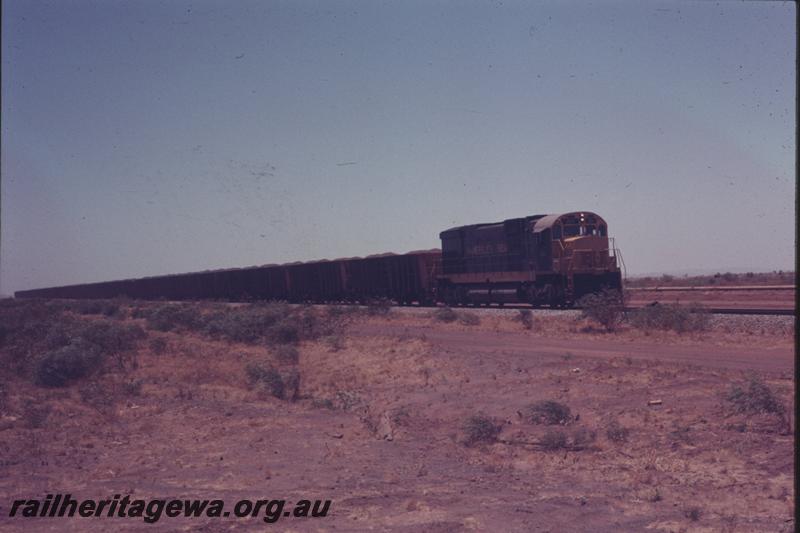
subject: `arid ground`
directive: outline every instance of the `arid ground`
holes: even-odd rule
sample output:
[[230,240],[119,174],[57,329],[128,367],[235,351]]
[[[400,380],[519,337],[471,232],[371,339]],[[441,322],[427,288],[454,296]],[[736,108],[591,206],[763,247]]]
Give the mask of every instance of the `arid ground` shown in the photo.
[[[122,301],[92,308],[85,303],[9,302],[2,308],[0,346],[0,529],[11,531],[394,531],[398,532],[509,531],[654,531],[794,531],[793,317],[705,317],[702,323],[650,326],[623,321],[611,332],[576,312],[418,309],[294,307],[276,305],[172,304]],[[228,506],[240,499],[331,499],[330,511],[325,518],[284,518],[270,525],[257,518],[162,518],[153,525],[134,518],[8,518],[11,502],[59,492],[98,500],[125,493],[133,498],[223,499]]]

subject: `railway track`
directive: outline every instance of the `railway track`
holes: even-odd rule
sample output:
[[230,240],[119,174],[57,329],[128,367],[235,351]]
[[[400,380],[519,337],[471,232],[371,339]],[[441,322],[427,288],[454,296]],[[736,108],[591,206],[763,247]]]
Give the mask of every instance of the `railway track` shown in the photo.
[[[781,308],[734,308],[704,307],[703,311],[714,314],[747,315],[787,316],[792,316],[796,314],[795,309]],[[625,308],[626,311],[630,311],[646,307],[646,305],[642,305],[640,306],[634,306]]]
[[792,291],[796,290],[796,285],[752,285],[750,286],[675,286],[633,287],[626,287],[626,291],[641,292],[695,292],[718,291],[722,292],[727,291]]
[[[702,311],[713,314],[734,315],[751,315],[774,316],[794,316],[796,313],[794,308],[767,308],[745,307],[721,307],[703,306]],[[533,308],[525,304],[507,304],[503,307],[497,306],[488,306],[473,307],[476,309],[526,309],[556,311],[575,311],[579,308],[564,309],[543,307]],[[640,305],[633,305],[625,307],[626,312],[633,311],[647,307],[653,303],[643,303]],[[672,302],[665,302],[660,305],[668,305]],[[474,308],[471,306],[463,306],[467,308]],[[409,307],[407,306],[396,306],[399,307]]]

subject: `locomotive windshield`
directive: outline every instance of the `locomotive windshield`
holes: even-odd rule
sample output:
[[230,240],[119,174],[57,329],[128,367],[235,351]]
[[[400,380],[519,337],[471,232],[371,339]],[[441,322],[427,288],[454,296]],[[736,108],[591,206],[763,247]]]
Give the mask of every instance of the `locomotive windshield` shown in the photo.
[[[604,224],[597,225],[593,224],[579,225],[581,224],[565,224],[563,227],[563,236],[566,238],[581,236],[606,236],[606,228]],[[559,224],[555,224],[553,232],[553,239],[557,240],[562,238],[562,226]]]

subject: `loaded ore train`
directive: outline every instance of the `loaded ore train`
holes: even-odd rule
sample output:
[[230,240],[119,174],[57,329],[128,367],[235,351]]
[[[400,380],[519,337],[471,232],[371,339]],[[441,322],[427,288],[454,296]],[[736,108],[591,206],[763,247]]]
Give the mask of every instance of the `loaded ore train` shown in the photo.
[[385,298],[399,304],[434,305],[437,301],[450,305],[468,305],[518,303],[556,307],[570,306],[584,295],[606,288],[621,289],[622,280],[617,251],[610,243],[607,224],[600,216],[589,212],[572,212],[563,214],[536,215],[497,222],[456,227],[440,232],[441,249],[353,258],[218,270],[29,290],[15,292],[16,298],[48,298],[93,299],[123,297],[138,299],[188,300],[211,299],[235,301],[258,300],[281,300],[299,303],[363,303]]

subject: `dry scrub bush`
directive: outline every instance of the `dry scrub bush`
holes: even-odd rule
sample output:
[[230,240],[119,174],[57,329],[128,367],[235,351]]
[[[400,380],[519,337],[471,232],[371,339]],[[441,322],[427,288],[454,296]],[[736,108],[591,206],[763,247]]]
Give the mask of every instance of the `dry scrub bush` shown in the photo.
[[482,443],[489,444],[495,442],[503,426],[497,423],[491,418],[481,413],[471,416],[466,420],[462,428],[465,434],[464,443],[467,447]]
[[785,407],[775,393],[761,379],[756,376],[751,376],[748,380],[746,384],[734,385],[726,397],[733,407],[736,412],[750,414],[773,414],[781,416],[785,415]]
[[596,432],[587,428],[583,426],[579,426],[572,431],[571,436],[571,442],[573,446],[580,447],[588,445],[596,441]]
[[107,383],[94,381],[85,384],[79,387],[78,391],[82,402],[94,408],[102,413],[108,413],[111,409],[115,402],[115,395],[111,386]]
[[157,355],[161,355],[167,351],[168,345],[167,341],[162,337],[157,337],[150,340],[149,347],[151,352]]
[[248,364],[245,369],[249,381],[253,387],[260,391],[280,399],[286,399],[295,402],[299,395],[300,374],[295,368],[282,373],[270,365],[261,363],[254,362]]
[[449,307],[444,307],[436,309],[432,314],[432,317],[437,321],[448,323],[458,321],[463,324],[471,326],[480,324],[480,317],[474,313],[462,312],[457,312]]
[[528,309],[520,309],[516,318],[517,318],[525,329],[530,330],[532,329],[534,324],[532,311]]
[[332,400],[328,398],[315,398],[311,400],[313,408],[334,410],[335,408],[334,404]]
[[630,429],[623,427],[618,421],[614,420],[607,425],[606,431],[606,435],[609,440],[616,443],[622,443],[627,442],[630,433]]
[[282,378],[280,374],[277,370],[270,366],[259,363],[251,363],[246,366],[246,372],[248,379],[252,385],[261,391],[266,392],[279,399],[284,398],[285,386]]
[[641,330],[672,330],[679,333],[704,331],[708,329],[710,321],[710,315],[698,304],[692,304],[685,306],[678,304],[661,305],[657,303],[643,308],[632,311],[628,318],[631,325]]
[[40,428],[44,427],[51,412],[50,406],[30,399],[27,399],[23,404],[22,417],[30,428]]
[[551,400],[546,400],[537,402],[526,407],[521,414],[524,419],[531,423],[537,424],[556,425],[565,425],[573,420],[570,409],[567,405]]
[[387,298],[376,298],[366,302],[366,311],[367,315],[372,316],[385,316],[390,314],[392,302]]
[[143,384],[143,380],[130,380],[122,383],[122,390],[126,395],[131,396],[141,396],[141,392]]
[[542,437],[540,441],[542,448],[549,451],[562,449],[567,447],[568,443],[567,433],[562,430],[548,430]]
[[574,429],[571,433],[567,433],[564,429],[549,429],[542,437],[539,442],[543,449],[549,451],[565,449],[581,450],[596,440],[596,432],[585,427],[581,426]]
[[299,353],[296,347],[291,345],[278,345],[274,350],[275,357],[280,361],[285,363],[296,364],[299,360]]
[[287,371],[283,374],[284,390],[284,399],[286,399],[293,402],[297,400],[299,396],[300,376],[298,370],[293,368]]
[[458,318],[458,313],[449,307],[443,307],[438,309],[432,313],[433,318],[438,321],[448,323],[456,321]]
[[686,509],[684,513],[686,517],[692,521],[698,521],[702,514],[701,508],[695,506],[688,509]]
[[583,317],[588,318],[597,322],[603,326],[607,331],[611,332],[615,331],[622,321],[624,314],[624,302],[622,293],[618,290],[604,289],[598,293],[588,294],[579,299],[576,303],[581,308]]
[[331,334],[323,337],[324,342],[327,344],[330,351],[337,352],[344,348],[345,344],[343,336],[340,334]]
[[478,315],[471,313],[463,312],[458,314],[458,319],[461,324],[472,326],[480,324],[480,318]]

